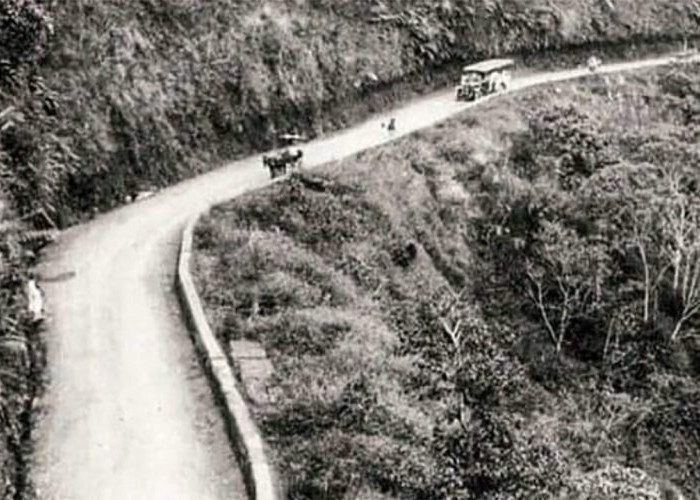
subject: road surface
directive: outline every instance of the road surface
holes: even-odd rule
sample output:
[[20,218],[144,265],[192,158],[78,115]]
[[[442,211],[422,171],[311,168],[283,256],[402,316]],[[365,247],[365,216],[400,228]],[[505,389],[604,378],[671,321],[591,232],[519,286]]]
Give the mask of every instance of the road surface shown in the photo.
[[[253,156],[159,192],[153,197],[113,211],[63,233],[56,244],[49,249],[39,269],[48,303],[47,336],[49,387],[39,406],[30,479],[38,498],[48,500],[205,500],[246,498],[241,476],[227,441],[224,427],[197,362],[172,288],[180,232],[187,219],[210,206],[270,182],[267,170],[262,167],[260,156]],[[424,97],[399,109],[374,117],[359,125],[303,146],[305,166],[316,166],[389,141],[448,118],[474,104],[456,103],[452,89]],[[512,90],[587,75],[587,70],[579,69],[514,78]],[[599,73],[629,70],[669,63],[667,57],[600,67]],[[395,116],[398,129],[390,133],[380,125]]]

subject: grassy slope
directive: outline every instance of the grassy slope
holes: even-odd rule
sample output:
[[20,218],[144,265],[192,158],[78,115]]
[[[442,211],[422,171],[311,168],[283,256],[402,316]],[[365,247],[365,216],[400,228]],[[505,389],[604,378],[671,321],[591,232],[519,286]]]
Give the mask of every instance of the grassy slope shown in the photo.
[[[693,341],[668,345],[661,319],[650,337],[633,325],[622,329],[617,350],[603,358],[604,330],[594,326],[573,333],[557,358],[536,312],[528,303],[516,271],[523,266],[527,254],[519,240],[538,237],[534,229],[521,227],[517,216],[504,224],[503,213],[517,214],[525,197],[536,197],[566,220],[576,220],[579,189],[569,185],[580,173],[557,176],[572,158],[588,158],[603,177],[619,164],[669,161],[668,150],[682,151],[693,165],[700,156],[696,146],[700,72],[649,73],[619,81],[614,77],[532,91],[517,99],[488,104],[446,124],[326,168],[322,175],[298,177],[218,207],[199,226],[196,233],[198,283],[215,330],[222,339],[249,338],[263,342],[276,367],[271,405],[255,410],[286,479],[290,498],[655,498],[673,482],[688,494],[700,490],[698,421],[697,344]],[[457,343],[447,333],[459,320],[461,337]],[[611,295],[623,297],[622,287],[610,281]],[[464,294],[452,307],[455,290]],[[638,311],[639,301],[626,303]]]

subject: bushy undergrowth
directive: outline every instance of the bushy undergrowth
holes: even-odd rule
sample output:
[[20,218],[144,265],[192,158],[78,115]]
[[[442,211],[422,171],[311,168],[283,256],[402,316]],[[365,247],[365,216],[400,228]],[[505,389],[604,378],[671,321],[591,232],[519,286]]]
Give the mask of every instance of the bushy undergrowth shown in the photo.
[[67,159],[61,156],[62,141],[51,128],[56,122],[49,116],[53,105],[53,94],[33,70],[39,60],[46,55],[53,26],[41,2],[26,0],[7,0],[0,3],[0,497],[4,499],[19,499],[24,492],[26,476],[25,448],[29,430],[32,401],[41,382],[42,357],[37,325],[28,311],[25,293],[29,266],[33,264],[39,247],[46,243],[45,234],[32,229],[51,227],[45,210],[56,202],[54,186],[59,183],[60,164]]
[[246,338],[262,341],[275,365],[271,404],[254,408],[285,479],[289,498],[634,499],[688,498],[700,488],[698,420],[698,315],[692,307],[699,263],[695,209],[698,196],[697,142],[700,72],[686,65],[635,76],[593,77],[584,82],[530,91],[521,97],[482,106],[457,119],[389,146],[328,167],[321,175],[302,174],[214,209],[196,231],[198,283],[209,315],[221,339]]

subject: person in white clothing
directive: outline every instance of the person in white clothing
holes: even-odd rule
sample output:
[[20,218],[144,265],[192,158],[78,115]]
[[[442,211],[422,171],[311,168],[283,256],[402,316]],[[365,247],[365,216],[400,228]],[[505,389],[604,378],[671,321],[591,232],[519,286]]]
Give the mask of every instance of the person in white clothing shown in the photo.
[[43,294],[36,282],[34,276],[30,275],[26,286],[26,290],[28,302],[28,309],[34,322],[38,322],[44,319],[44,301]]

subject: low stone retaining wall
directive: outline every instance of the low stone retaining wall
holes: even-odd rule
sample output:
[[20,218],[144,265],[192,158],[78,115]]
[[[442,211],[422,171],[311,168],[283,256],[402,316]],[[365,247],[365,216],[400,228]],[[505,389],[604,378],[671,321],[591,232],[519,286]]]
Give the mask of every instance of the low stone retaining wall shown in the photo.
[[176,276],[176,288],[182,304],[183,311],[189,323],[193,340],[225,420],[228,433],[238,455],[250,499],[259,500],[277,500],[282,497],[278,492],[275,474],[268,462],[265,452],[265,446],[260,432],[254,422],[244,399],[239,389],[232,369],[223,350],[208,324],[199,296],[196,291],[190,271],[190,266],[193,230],[199,218],[198,216],[189,221],[183,231]]

